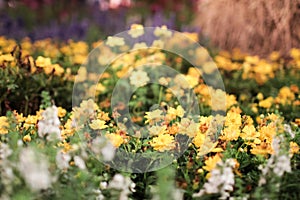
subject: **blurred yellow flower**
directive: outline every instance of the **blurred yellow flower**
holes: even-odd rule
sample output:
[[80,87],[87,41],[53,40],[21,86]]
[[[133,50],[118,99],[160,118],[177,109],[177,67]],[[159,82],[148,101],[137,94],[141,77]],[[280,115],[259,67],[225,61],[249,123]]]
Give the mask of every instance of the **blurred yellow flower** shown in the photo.
[[110,141],[113,145],[113,146],[117,148],[122,144],[123,144],[124,140],[125,139],[121,138],[123,137],[117,134],[111,133],[112,134],[107,134],[105,135]]
[[196,136],[194,138],[193,142],[197,148],[199,148],[203,145],[205,138],[205,134],[204,134],[200,132],[198,132]]
[[14,57],[10,54],[2,54],[4,55],[0,55],[0,63],[3,63],[4,61],[9,62],[14,61]]
[[159,135],[164,134],[167,132],[167,127],[166,125],[160,126],[153,125],[155,126],[151,126],[149,129],[149,132],[151,136],[155,136]]
[[48,66],[52,64],[51,61],[51,60],[52,59],[41,56],[38,56],[38,57],[35,62],[38,67],[44,67]]
[[26,135],[23,137],[23,141],[26,142],[30,142],[31,140],[31,136],[30,135]]
[[[221,158],[219,154],[214,155],[216,156],[211,156],[206,159],[205,162],[205,166],[203,166],[203,169],[209,172],[211,172],[216,167],[217,163],[221,161]],[[208,173],[206,177],[207,178],[211,177],[210,176],[210,173]]]
[[64,68],[62,68],[59,64],[56,64],[52,65],[52,66],[54,70],[54,74],[58,76],[61,76],[64,72]]
[[258,105],[260,107],[268,109],[273,105],[274,99],[273,97],[267,97],[269,98],[260,101]]
[[295,153],[299,153],[299,148],[298,144],[294,142],[290,142],[290,150],[289,151],[290,155],[297,154]]
[[58,117],[64,117],[65,116],[67,112],[64,108],[60,107],[58,107]]
[[8,132],[8,130],[9,124],[6,116],[1,116],[0,119],[0,134],[7,134]]
[[279,103],[284,105],[288,104],[288,105],[292,103],[293,100],[295,100],[295,95],[292,91],[290,87],[284,86],[286,87],[282,87],[279,91],[278,95],[275,99],[276,103]]
[[153,124],[155,122],[161,120],[163,116],[160,114],[162,114],[162,110],[157,110],[159,109],[152,111],[144,113],[146,114],[145,116],[146,120],[145,123]]
[[92,121],[89,125],[93,130],[104,129],[108,127],[109,126],[104,124],[107,123],[103,120],[97,119],[93,120]]

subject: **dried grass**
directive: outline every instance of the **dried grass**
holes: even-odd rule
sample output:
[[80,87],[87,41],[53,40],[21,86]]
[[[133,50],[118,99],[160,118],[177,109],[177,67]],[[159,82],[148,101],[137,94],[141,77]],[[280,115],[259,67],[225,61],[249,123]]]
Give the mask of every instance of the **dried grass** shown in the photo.
[[286,56],[291,47],[300,47],[300,0],[216,0],[201,0],[199,6],[199,12],[195,22],[195,24],[201,28],[204,35],[208,36],[212,43],[222,49],[231,50],[238,48],[245,52],[252,54],[266,55],[275,50],[279,51]]

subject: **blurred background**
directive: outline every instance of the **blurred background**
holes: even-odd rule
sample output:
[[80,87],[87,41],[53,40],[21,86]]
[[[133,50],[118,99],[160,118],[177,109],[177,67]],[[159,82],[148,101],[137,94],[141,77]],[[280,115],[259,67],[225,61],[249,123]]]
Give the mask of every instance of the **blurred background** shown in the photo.
[[284,55],[293,47],[300,48],[300,0],[255,0],[251,1],[245,0],[145,0],[62,0],[58,1],[52,0],[0,0],[0,34],[17,40],[28,37],[33,41],[50,37],[60,40],[82,40],[90,43],[129,29],[131,24],[138,23],[147,26],[157,26],[166,25],[171,29],[181,31],[196,32],[200,34],[200,43],[208,46],[231,51],[236,47],[247,53],[264,56],[274,51],[279,51]]
[[167,25],[168,28],[183,31],[198,31],[190,25],[195,16],[198,0],[188,0],[184,1],[176,0],[172,1],[164,0],[154,1],[156,0],[146,0],[142,1],[132,0],[63,0],[59,1],[51,0],[12,0],[10,1],[0,0],[0,35],[2,35],[19,40],[25,37],[35,40],[51,37],[61,40],[66,40],[70,39],[77,40],[84,40],[88,42],[92,42],[120,32],[129,29],[131,24],[136,23],[142,24],[146,26],[156,26]]

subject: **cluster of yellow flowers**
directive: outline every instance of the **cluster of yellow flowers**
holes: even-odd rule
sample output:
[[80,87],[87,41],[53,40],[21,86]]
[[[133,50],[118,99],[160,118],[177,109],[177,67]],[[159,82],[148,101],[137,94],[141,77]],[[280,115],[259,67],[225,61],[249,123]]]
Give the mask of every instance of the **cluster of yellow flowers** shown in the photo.
[[258,107],[260,107],[266,109],[270,109],[273,105],[273,107],[277,105],[289,106],[296,107],[300,105],[299,87],[296,85],[293,84],[288,87],[289,86],[284,86],[281,88],[280,89],[276,97],[272,97],[272,96],[265,98],[264,99],[264,95],[262,93],[258,93],[256,98],[260,101],[257,103],[253,103],[251,104],[252,110],[253,112],[258,113]]
[[[256,56],[250,56],[242,53],[238,50],[234,50],[231,54],[227,52],[220,52],[215,58],[216,63],[220,69],[229,72],[242,70],[242,79],[254,79],[257,83],[261,85],[270,79],[275,77],[275,73],[279,71],[284,70],[284,61],[281,57],[279,52],[273,52],[269,55],[269,59],[263,59]],[[299,70],[300,56],[300,50],[293,47],[290,51],[291,60],[289,63],[288,68],[293,68],[291,69]]]

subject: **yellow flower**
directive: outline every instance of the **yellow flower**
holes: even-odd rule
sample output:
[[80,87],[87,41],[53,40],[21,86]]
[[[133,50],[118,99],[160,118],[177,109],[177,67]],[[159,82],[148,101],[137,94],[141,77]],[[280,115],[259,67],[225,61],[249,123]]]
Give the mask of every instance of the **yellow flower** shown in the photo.
[[[209,172],[213,170],[216,166],[219,161],[221,161],[221,156],[220,158],[219,154],[214,155],[216,156],[208,157],[209,158],[205,160],[205,166],[203,166],[203,169]],[[210,176],[210,173],[208,173],[206,177],[207,178],[211,177]]]
[[178,107],[177,105],[176,111],[176,115],[181,118],[183,117],[185,112],[181,105],[179,105]]
[[36,123],[37,125],[38,117],[35,115],[28,115],[26,119],[25,118],[25,122],[24,125],[23,125],[26,130],[27,130],[31,127],[35,127]]
[[192,138],[196,136],[198,132],[200,132],[199,128],[200,124],[199,123],[195,123],[194,121],[187,118],[183,118],[180,123],[179,126],[179,131],[181,134],[185,134]]
[[43,67],[43,69],[46,75],[47,74],[48,75],[52,73],[54,69],[52,65],[47,66]]
[[64,117],[65,116],[67,111],[61,107],[58,107],[58,117]]
[[295,98],[295,94],[291,91],[290,87],[289,87],[286,86],[281,88],[278,95],[275,100],[276,102],[284,105],[287,104],[291,104],[291,103]]
[[296,60],[300,59],[300,49],[292,48],[290,51],[290,55]]
[[256,97],[257,97],[258,100],[263,100],[264,98],[263,94],[262,93],[258,93]]
[[104,124],[107,123],[103,120],[97,119],[96,120],[92,120],[92,121],[93,122],[88,125],[94,130],[100,129],[104,129],[108,127],[108,126]]
[[121,135],[110,133],[112,134],[107,134],[105,135],[110,141],[113,145],[113,146],[117,148],[122,144],[123,144],[124,140]]
[[221,139],[224,140],[228,141],[237,140],[239,137],[241,132],[240,131],[238,127],[237,128],[235,127],[227,127],[229,128],[224,128],[226,129],[222,130],[222,134]]
[[51,66],[54,68],[54,74],[58,76],[61,76],[64,72],[64,68],[62,68],[59,64],[55,64]]
[[151,126],[149,129],[149,131],[150,135],[154,136],[164,134],[167,132],[166,128],[168,127],[165,125],[161,126]]
[[26,142],[30,142],[31,140],[31,136],[30,135],[26,135],[23,137],[23,141]]
[[198,42],[198,35],[199,34],[195,33],[184,32],[183,34],[192,40],[196,42]]
[[38,57],[35,62],[37,63],[35,64],[39,67],[45,67],[51,65],[51,59],[50,58],[46,58],[42,56],[38,56]]
[[168,134],[162,134],[157,137],[153,138],[153,139],[150,143],[150,144],[154,149],[155,150],[162,152],[168,150],[174,149],[175,147],[174,137]]
[[299,148],[298,144],[294,142],[290,142],[290,150],[289,151],[290,155],[292,155],[296,153],[299,153]]
[[170,120],[176,119],[177,116],[181,118],[184,116],[184,111],[182,107],[182,106],[179,105],[176,109],[171,107],[168,109],[167,114],[167,118]]
[[225,122],[225,126],[228,127],[237,127],[241,126],[242,122],[241,115],[239,113],[233,112],[228,112],[226,116]]
[[6,116],[1,116],[0,119],[0,134],[7,134],[8,132],[8,130],[9,124]]
[[271,107],[274,101],[273,97],[268,97],[267,99],[263,100],[262,99],[259,103],[259,107],[265,108],[268,109]]
[[205,138],[205,134],[204,134],[200,132],[198,132],[196,136],[194,138],[193,142],[197,148],[199,148],[203,145]]
[[256,144],[260,144],[261,142],[260,138],[259,140],[260,133],[256,131],[255,126],[251,124],[252,125],[248,125],[243,128],[241,134],[240,133],[241,138],[245,140],[247,142],[251,142],[251,141],[255,143]]
[[0,63],[3,63],[4,61],[9,62],[14,61],[14,57],[10,54],[3,54],[5,55],[0,55]]
[[226,108],[228,109],[232,106],[236,104],[237,104],[236,96],[234,95],[230,95],[226,94]]
[[153,124],[155,122],[160,120],[161,118],[162,120],[162,116],[161,113],[162,115],[162,110],[155,110],[153,111],[144,113],[146,114],[145,117],[147,120],[146,119],[145,123]]
[[198,86],[199,81],[198,83],[198,78],[196,77],[194,77],[190,75],[186,75],[185,78],[190,87],[190,88],[194,88],[197,84]]
[[207,74],[212,74],[217,68],[216,64],[214,62],[210,61],[206,62],[204,62],[201,69]]
[[275,51],[271,53],[269,57],[271,61],[277,61],[280,57],[280,53],[277,51]]

